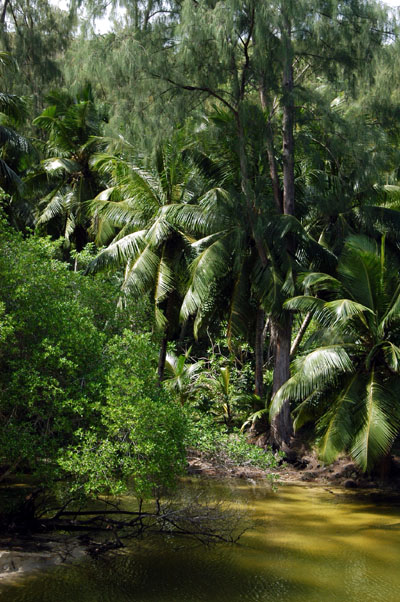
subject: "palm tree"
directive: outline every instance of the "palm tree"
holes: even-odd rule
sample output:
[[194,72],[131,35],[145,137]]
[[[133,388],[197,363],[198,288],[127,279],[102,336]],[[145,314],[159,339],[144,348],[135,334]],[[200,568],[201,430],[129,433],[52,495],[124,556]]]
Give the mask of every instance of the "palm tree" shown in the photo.
[[[6,201],[5,210],[10,220],[15,226],[32,224],[32,209],[22,195],[22,176],[24,172],[36,157],[30,142],[17,131],[26,118],[27,114],[26,104],[24,99],[16,95],[0,92],[0,189],[4,192],[2,200]],[[8,69],[13,66],[13,60],[6,52],[0,52],[0,69]]]
[[[182,320],[195,316],[194,328],[196,337],[203,324],[209,322],[212,312],[221,301],[221,296],[225,301],[225,313],[228,325],[227,332],[228,339],[234,334],[245,335],[255,348],[256,381],[255,392],[261,399],[263,395],[262,379],[263,375],[263,331],[265,327],[265,314],[274,318],[276,322],[283,323],[284,319],[283,303],[295,290],[295,275],[298,271],[334,262],[335,258],[310,237],[295,217],[286,215],[277,215],[268,202],[260,203],[255,224],[259,240],[263,241],[266,263],[261,259],[254,236],[254,231],[247,219],[247,210],[233,182],[224,182],[225,188],[214,188],[196,204],[178,207],[173,218],[182,230],[190,231],[195,238],[192,247],[196,255],[190,267],[190,277],[181,309]],[[294,256],[288,252],[287,239],[295,241],[299,252]]]
[[312,312],[315,321],[323,327],[309,340],[309,351],[294,361],[293,375],[275,395],[271,408],[271,416],[278,412],[283,399],[290,399],[298,404],[295,410],[297,427],[317,416],[318,447],[322,459],[327,462],[334,460],[340,452],[348,451],[364,471],[369,471],[389,452],[400,427],[400,406],[398,402],[400,390],[400,289],[397,262],[387,252],[384,236],[380,248],[374,240],[359,236],[351,236],[347,240],[337,268],[337,278],[321,273],[309,273],[303,277],[303,284],[309,294],[293,298],[285,303],[288,310]]
[[34,125],[48,133],[48,140],[45,147],[46,158],[41,161],[40,169],[27,178],[27,184],[34,190],[42,188],[44,195],[40,202],[37,224],[56,223],[56,231],[64,236],[67,243],[74,242],[77,251],[81,251],[88,240],[88,232],[90,225],[90,218],[87,208],[86,202],[95,197],[101,188],[97,173],[91,168],[90,161],[92,155],[98,149],[102,118],[96,108],[90,86],[86,86],[75,97],[60,91],[54,91],[48,97],[49,106],[33,121]]
[[196,188],[195,172],[182,158],[182,143],[179,132],[175,139],[158,149],[153,167],[148,168],[130,145],[119,140],[120,153],[98,155],[91,164],[94,169],[109,180],[110,186],[96,197],[89,205],[96,227],[98,245],[107,244],[91,264],[90,271],[124,268],[123,291],[135,297],[150,295],[154,309],[155,321],[159,329],[163,333],[158,368],[159,380],[163,380],[167,343],[177,325],[180,303],[184,291],[191,239],[176,224],[173,218],[176,208],[193,203],[201,191]]
[[203,365],[201,361],[193,362],[187,362],[191,349],[184,353],[178,356],[172,352],[166,353],[165,372],[165,386],[176,396],[182,406],[191,399],[198,388],[197,384],[199,377],[199,373]]

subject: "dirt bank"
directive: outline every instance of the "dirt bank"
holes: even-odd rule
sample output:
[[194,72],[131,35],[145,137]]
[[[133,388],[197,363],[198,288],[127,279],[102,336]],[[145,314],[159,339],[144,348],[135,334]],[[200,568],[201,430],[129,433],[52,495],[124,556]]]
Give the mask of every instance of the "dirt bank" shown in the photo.
[[318,485],[322,486],[343,487],[349,489],[382,489],[382,491],[400,491],[400,458],[394,457],[392,464],[392,472],[390,477],[384,481],[374,477],[363,475],[361,471],[349,457],[343,456],[330,465],[323,465],[315,453],[309,450],[296,451],[294,450],[288,451],[286,460],[277,468],[268,472],[252,466],[237,466],[222,464],[216,459],[210,459],[200,452],[190,450],[188,457],[188,473],[192,475],[198,474],[213,478],[241,478],[256,481],[266,479],[268,474],[275,474],[277,483],[284,483]]
[[87,552],[76,537],[60,537],[52,539],[47,536],[41,535],[33,535],[25,537],[4,537],[0,538],[0,581],[9,581],[25,574],[46,569],[50,567],[74,561],[85,556]]

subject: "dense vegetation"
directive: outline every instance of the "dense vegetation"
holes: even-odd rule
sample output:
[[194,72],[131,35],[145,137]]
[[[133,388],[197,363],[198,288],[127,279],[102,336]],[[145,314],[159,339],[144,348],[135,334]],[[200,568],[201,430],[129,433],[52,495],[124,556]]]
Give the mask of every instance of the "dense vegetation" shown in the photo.
[[49,491],[64,501],[133,489],[139,498],[159,497],[183,471],[187,447],[234,462],[269,467],[277,462],[272,452],[247,445],[243,431],[258,435],[276,451],[290,448],[294,435],[305,429],[325,462],[330,462],[343,452],[350,453],[364,471],[370,471],[389,455],[400,430],[400,262],[398,64],[400,53],[397,18],[373,0],[179,1],[157,0],[114,2],[114,21],[103,35],[94,31],[106,9],[104,2],[73,3],[66,12],[45,1],[4,0],[0,16],[1,61],[0,128],[0,403],[2,480],[16,473],[29,474],[40,496]]

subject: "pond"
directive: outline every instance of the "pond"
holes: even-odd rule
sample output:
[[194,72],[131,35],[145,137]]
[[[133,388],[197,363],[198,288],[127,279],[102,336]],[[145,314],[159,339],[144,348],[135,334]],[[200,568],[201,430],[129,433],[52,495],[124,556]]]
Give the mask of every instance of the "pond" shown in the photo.
[[[11,602],[303,602],[369,602],[397,602],[400,598],[400,501],[376,501],[371,495],[357,496],[348,492],[314,487],[280,486],[275,494],[267,486],[233,483],[226,485],[211,485],[218,496],[234,498],[258,520],[236,545],[225,544],[207,547],[183,540],[173,541],[160,537],[144,540],[121,553],[57,567],[17,579],[13,582],[0,584],[0,601]],[[188,483],[186,487],[199,486]]]

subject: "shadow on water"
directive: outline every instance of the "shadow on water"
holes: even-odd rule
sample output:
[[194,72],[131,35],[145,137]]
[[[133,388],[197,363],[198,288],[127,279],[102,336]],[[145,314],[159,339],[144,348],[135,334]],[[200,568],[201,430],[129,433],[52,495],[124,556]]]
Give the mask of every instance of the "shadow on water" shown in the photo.
[[400,572],[398,568],[400,549],[397,524],[400,520],[400,509],[371,504],[369,499],[341,496],[318,488],[282,487],[276,494],[261,486],[231,485],[226,487],[213,485],[214,492],[221,498],[232,496],[244,507],[246,501],[257,521],[256,526],[245,534],[238,545],[224,545],[208,548],[190,542],[153,538],[137,544],[123,553],[85,561],[75,565],[58,567],[43,573],[30,576],[0,588],[0,601],[13,602],[214,602],[345,602],[398,602],[400,595]]

